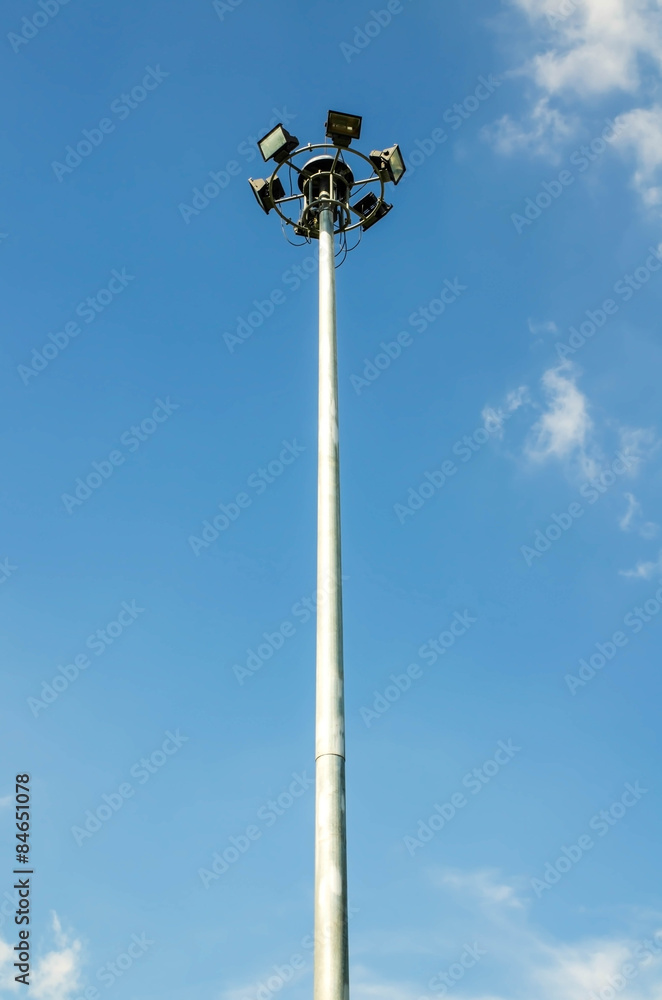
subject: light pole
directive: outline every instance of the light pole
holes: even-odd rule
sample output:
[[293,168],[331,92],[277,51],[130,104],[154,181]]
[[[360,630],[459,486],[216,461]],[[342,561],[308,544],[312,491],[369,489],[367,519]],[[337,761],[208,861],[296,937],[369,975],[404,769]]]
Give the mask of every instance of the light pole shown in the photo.
[[[392,209],[384,200],[384,183],[398,183],[406,169],[398,146],[373,152],[368,157],[349,147],[352,140],[360,138],[361,117],[329,111],[326,127],[327,143],[298,147],[298,140],[279,124],[257,143],[266,162],[272,158],[277,165],[269,180],[249,180],[260,207],[268,214],[273,208],[285,224],[306,242],[319,240],[319,359],[318,482],[316,696],[316,783],[314,1000],[349,1000],[345,787],[345,737],[342,620],[337,354],[336,331],[336,240],[346,253],[348,233],[358,231],[359,236]],[[350,153],[370,167],[369,175],[357,181],[346,158]],[[292,206],[301,212],[295,220],[286,213]],[[351,206],[350,198],[359,191],[364,196]],[[290,182],[288,194],[280,173]],[[378,195],[367,187],[378,184]],[[294,194],[294,181],[300,192]]]

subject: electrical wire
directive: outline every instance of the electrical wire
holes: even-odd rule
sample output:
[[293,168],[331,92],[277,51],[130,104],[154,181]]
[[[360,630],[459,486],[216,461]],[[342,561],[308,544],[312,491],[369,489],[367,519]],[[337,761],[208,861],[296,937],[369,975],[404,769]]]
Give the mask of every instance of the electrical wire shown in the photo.
[[[363,230],[358,226],[356,240],[351,247],[348,243],[347,233],[344,228],[336,235],[340,236],[338,250],[333,254],[336,261],[341,258],[335,265],[337,270],[343,265],[349,253],[357,249],[363,238]],[[292,246],[299,247],[312,244],[313,240],[310,236],[305,237],[300,243],[291,239],[289,235],[289,227],[291,223],[287,223],[281,218],[281,230],[287,241]],[[352,196],[359,194],[366,185],[379,178],[375,171],[374,176],[369,177],[355,185],[352,190]],[[289,196],[294,196],[293,165],[288,163]],[[342,151],[336,161],[348,166]]]

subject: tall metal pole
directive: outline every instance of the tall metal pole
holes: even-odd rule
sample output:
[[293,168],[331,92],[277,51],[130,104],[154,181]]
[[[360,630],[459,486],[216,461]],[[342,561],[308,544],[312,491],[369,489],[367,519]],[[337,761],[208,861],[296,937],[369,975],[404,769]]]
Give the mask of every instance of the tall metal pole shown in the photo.
[[[368,156],[351,147],[352,140],[360,138],[362,117],[330,110],[325,125],[327,142],[298,147],[298,140],[279,123],[257,143],[265,162],[273,159],[277,165],[269,179],[248,179],[261,209],[268,215],[272,210],[299,236],[319,240],[319,376],[317,604],[315,898],[314,1000],[349,1000],[348,921],[345,794],[345,738],[342,615],[338,403],[335,268],[335,235],[370,228],[393,208],[384,198],[384,183],[398,184],[406,169],[398,144]],[[300,194],[286,193],[278,171],[289,168],[297,173]],[[355,182],[353,171],[344,157],[360,158],[362,173],[368,164],[372,175]],[[295,161],[320,149],[325,152],[308,159],[303,169]],[[355,186],[363,197],[354,205],[349,204]],[[379,194],[366,193],[366,184],[377,183]],[[288,214],[296,206],[296,215]]]
[[344,682],[343,675],[338,410],[335,280],[334,207],[329,205],[321,208],[319,219],[319,413],[318,436],[318,569],[316,733],[316,816],[314,1000],[349,1000],[345,794]]

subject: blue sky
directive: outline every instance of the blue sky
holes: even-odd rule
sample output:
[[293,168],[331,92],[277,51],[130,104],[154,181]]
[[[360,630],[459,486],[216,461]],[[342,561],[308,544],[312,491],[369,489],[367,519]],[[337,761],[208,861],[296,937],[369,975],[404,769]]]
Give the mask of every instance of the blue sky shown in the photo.
[[[3,7],[5,120],[2,132],[3,463],[2,636],[0,996],[13,997],[13,775],[32,774],[33,995],[38,1000],[116,997],[168,1000],[299,1000],[311,991],[316,423],[316,247],[292,248],[254,203],[246,178],[264,173],[253,143],[278,117],[303,141],[321,141],[328,107],[364,115],[363,150],[401,143],[410,171],[392,195],[395,208],[338,271],[352,992],[359,999],[415,1000],[454,993],[469,1000],[655,999],[662,988],[662,901],[657,880],[660,823],[658,678],[662,582],[659,317],[662,298],[662,13],[653,0],[523,0],[375,5],[323,2],[145,3],[9,0]],[[221,506],[229,516],[226,531],[202,534]]]

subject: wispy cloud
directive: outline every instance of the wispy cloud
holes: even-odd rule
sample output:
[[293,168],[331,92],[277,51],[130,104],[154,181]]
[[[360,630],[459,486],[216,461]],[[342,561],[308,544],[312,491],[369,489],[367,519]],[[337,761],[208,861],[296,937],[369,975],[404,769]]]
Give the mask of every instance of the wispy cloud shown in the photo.
[[660,446],[660,441],[652,428],[642,428],[618,427],[619,441],[619,450],[631,465],[631,475],[636,476],[642,463],[650,459]]
[[624,156],[631,158],[634,164],[633,185],[640,195],[646,207],[653,208],[662,205],[662,106],[656,104],[649,108],[639,107],[619,116],[616,123],[624,127],[614,140],[614,144],[620,149]]
[[530,318],[528,320],[528,327],[530,332],[535,335],[546,334],[556,334],[558,331],[558,327],[556,323],[550,320],[537,322]]
[[596,474],[598,467],[596,455],[589,454],[591,433],[593,426],[586,397],[577,386],[578,373],[568,361],[545,371],[541,381],[546,400],[546,408],[532,430],[525,448],[526,454],[532,462],[541,463],[551,458],[578,462],[583,475],[592,476]]
[[500,877],[499,872],[493,869],[482,869],[469,871],[454,869],[445,869],[431,872],[430,876],[433,885],[451,888],[455,891],[467,896],[480,907],[493,906],[522,909],[524,905],[523,899],[520,894],[521,886],[506,882]]
[[569,118],[557,109],[550,107],[549,97],[543,97],[536,104],[526,119],[522,122],[515,121],[507,114],[493,124],[483,128],[483,135],[502,155],[511,155],[518,152],[526,151],[537,155],[556,158],[558,147],[577,131],[577,121]]
[[624,494],[628,504],[626,512],[619,521],[619,526],[623,531],[628,532],[637,531],[641,537],[648,539],[654,538],[657,534],[659,530],[659,526],[653,522],[644,520],[643,515],[642,506],[633,493],[628,492]]
[[451,934],[444,934],[446,950],[438,949],[423,962],[419,954],[415,963],[421,968],[420,979],[410,983],[389,981],[378,973],[372,973],[365,965],[352,971],[360,985],[358,995],[366,1000],[382,996],[394,1000],[422,1000],[426,994],[433,996],[438,970],[444,969],[467,940],[479,941],[486,954],[478,969],[468,970],[456,992],[467,1000],[511,1000],[515,997],[534,997],[538,1000],[589,1000],[591,994],[613,997],[619,995],[625,1000],[658,1000],[662,992],[662,930],[650,918],[640,941],[630,933],[565,941],[550,935],[534,922],[520,880],[507,879],[492,870],[466,871],[434,869],[426,873],[432,893],[444,893],[443,909],[452,925]]
[[521,406],[530,404],[530,396],[528,387],[522,385],[515,390],[508,392],[503,403],[497,407],[485,406],[481,413],[485,428],[499,438],[503,438],[503,425]]
[[620,575],[630,579],[643,579],[648,580],[655,576],[662,575],[662,549],[656,561],[641,561],[636,565],[634,569],[620,571]]

